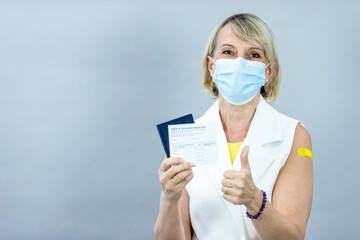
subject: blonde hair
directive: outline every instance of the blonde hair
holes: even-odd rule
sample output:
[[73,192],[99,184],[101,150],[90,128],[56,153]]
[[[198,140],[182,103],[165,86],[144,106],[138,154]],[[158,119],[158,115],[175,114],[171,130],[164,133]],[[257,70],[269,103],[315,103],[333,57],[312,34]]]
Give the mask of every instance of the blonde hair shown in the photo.
[[274,70],[269,83],[262,87],[260,92],[266,101],[270,103],[274,101],[278,95],[281,79],[280,67],[276,49],[274,36],[270,28],[258,17],[252,14],[237,14],[227,18],[215,27],[208,40],[202,64],[202,86],[210,96],[214,99],[218,97],[219,92],[214,82],[208,69],[207,57],[209,56],[213,57],[219,31],[228,23],[229,23],[234,33],[243,40],[248,42],[253,45],[260,45],[264,51],[266,59],[270,62]]

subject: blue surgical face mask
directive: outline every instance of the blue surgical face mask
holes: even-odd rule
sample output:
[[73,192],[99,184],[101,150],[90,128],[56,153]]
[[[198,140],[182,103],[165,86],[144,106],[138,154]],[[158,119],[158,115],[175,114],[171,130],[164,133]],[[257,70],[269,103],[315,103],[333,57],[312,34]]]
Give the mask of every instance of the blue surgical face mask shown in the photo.
[[270,63],[266,67],[264,63],[257,61],[250,61],[240,57],[235,59],[220,59],[216,60],[215,64],[215,71],[213,75],[213,80],[222,95],[226,101],[234,105],[242,105],[247,103],[251,101],[257,94],[261,87],[265,85],[265,69]]

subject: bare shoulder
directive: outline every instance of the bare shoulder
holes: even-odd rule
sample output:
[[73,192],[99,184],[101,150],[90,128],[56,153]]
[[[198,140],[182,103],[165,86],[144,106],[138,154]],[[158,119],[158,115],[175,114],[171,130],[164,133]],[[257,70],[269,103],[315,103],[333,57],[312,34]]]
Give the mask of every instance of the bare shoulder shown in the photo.
[[300,144],[304,144],[311,148],[311,137],[309,131],[300,123],[298,123],[296,127],[294,139],[293,146],[293,148],[297,146],[296,145]]
[[311,137],[309,131],[304,126],[299,123],[296,128],[292,146],[290,153],[286,162],[279,173],[274,187],[273,196],[273,205],[279,212],[293,222],[297,227],[302,236],[305,236],[305,232],[308,219],[311,210],[313,190],[313,163],[311,157],[298,154],[298,149],[301,148],[312,150],[311,143]]
[[299,154],[298,149],[306,149],[312,151],[311,137],[309,131],[299,122],[296,127],[293,141],[290,153],[287,160],[284,165],[280,171],[278,178],[283,177],[284,174],[288,178],[293,178],[298,180],[302,179],[296,179],[301,177],[306,178],[310,174],[312,174],[312,158],[305,155]]

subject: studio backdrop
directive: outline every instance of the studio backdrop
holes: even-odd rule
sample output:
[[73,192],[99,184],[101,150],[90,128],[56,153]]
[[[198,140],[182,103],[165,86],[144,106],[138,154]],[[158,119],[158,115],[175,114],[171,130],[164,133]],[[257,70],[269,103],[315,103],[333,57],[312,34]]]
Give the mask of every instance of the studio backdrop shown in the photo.
[[157,215],[161,187],[157,172],[164,154],[156,128],[156,124],[190,113],[199,118],[214,101],[202,90],[200,68],[206,42],[212,29],[223,19],[235,13],[252,13],[263,19],[274,32],[282,70],[282,81],[279,98],[272,104],[278,111],[302,121],[307,127],[312,137],[314,169],[314,195],[312,209],[307,229],[306,239],[357,239],[360,192],[358,190],[360,161],[358,147],[360,109],[357,104],[360,86],[359,67],[360,18],[358,1],[304,1],[293,3],[289,1],[187,1],[11,1],[1,0],[0,5],[0,240],[30,240],[153,239],[153,230]]

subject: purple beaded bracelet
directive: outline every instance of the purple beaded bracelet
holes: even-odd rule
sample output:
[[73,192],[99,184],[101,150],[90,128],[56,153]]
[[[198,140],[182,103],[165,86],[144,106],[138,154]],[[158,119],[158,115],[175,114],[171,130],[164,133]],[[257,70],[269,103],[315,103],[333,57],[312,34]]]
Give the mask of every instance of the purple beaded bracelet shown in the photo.
[[261,207],[258,213],[254,216],[249,214],[247,210],[246,209],[246,213],[247,217],[248,217],[252,219],[257,219],[262,213],[265,207],[267,201],[267,197],[265,191],[261,190],[261,191],[263,195],[263,202]]

